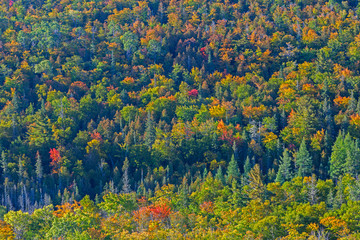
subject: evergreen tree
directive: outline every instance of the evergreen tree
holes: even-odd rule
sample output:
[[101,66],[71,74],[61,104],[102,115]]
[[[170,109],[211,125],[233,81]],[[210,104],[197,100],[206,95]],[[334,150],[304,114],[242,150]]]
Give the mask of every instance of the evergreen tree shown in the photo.
[[360,114],[360,97],[359,97],[357,102],[356,111],[357,114]]
[[248,175],[252,168],[252,166],[249,156],[247,156],[245,161],[244,168],[244,175],[247,176],[248,176]]
[[344,141],[343,133],[340,131],[338,136],[332,148],[332,151],[330,159],[330,176],[333,178],[337,178],[339,177],[345,172],[346,168],[346,159],[347,155],[345,146]]
[[357,176],[359,172],[359,168],[360,150],[358,144],[358,140],[354,141],[351,138],[350,134],[347,134],[344,140],[344,146],[346,150],[346,157],[345,161],[346,169],[346,173],[348,173],[352,175],[353,177],[357,177]]
[[336,192],[333,203],[333,207],[336,208],[336,209],[341,207],[345,200],[344,191],[345,186],[342,179],[339,179],[339,181],[336,187]]
[[205,166],[203,173],[203,180],[204,182],[208,174],[208,171],[206,167]]
[[333,207],[334,203],[334,194],[332,189],[331,188],[327,196],[326,202],[327,206],[331,209]]
[[184,208],[188,206],[189,200],[189,190],[188,181],[185,175],[182,180],[182,183],[179,188],[179,203],[182,208]]
[[125,157],[125,159],[122,169],[123,173],[122,184],[123,182],[122,191],[125,193],[129,193],[131,191],[130,186],[130,182],[128,174],[129,166],[129,162],[127,157]]
[[312,158],[307,150],[306,145],[305,139],[303,139],[298,152],[297,152],[295,160],[296,167],[298,171],[298,176],[300,176],[302,177],[311,175],[312,169]]
[[358,181],[356,181],[348,187],[350,187],[349,191],[350,199],[350,200],[355,201],[360,201],[360,181],[356,180]]
[[357,103],[355,98],[354,97],[354,91],[351,91],[351,95],[349,103],[347,109],[347,113],[350,115],[354,114],[355,110],[356,112]]
[[20,182],[23,182],[24,171],[24,167],[23,162],[21,157],[19,157],[18,164],[18,178]]
[[291,180],[292,176],[291,165],[291,157],[290,157],[287,149],[285,149],[282,158],[281,156],[281,160],[276,178],[276,181],[281,183]]
[[149,110],[146,123],[145,138],[145,144],[150,148],[151,148],[153,143],[154,143],[155,139],[155,130],[153,117],[150,112]]
[[37,178],[39,184],[41,185],[41,181],[43,176],[43,169],[41,159],[39,152],[37,152],[36,157],[36,165],[35,163],[36,171],[35,169]]
[[2,151],[1,156],[1,165],[3,173],[3,176],[6,178],[8,175],[8,163],[6,158],[5,153],[6,152]]
[[222,171],[222,167],[220,165],[219,168],[218,168],[216,173],[215,178],[216,179],[222,182],[223,183],[225,183],[225,179]]
[[239,179],[240,177],[240,173],[237,161],[235,159],[234,155],[232,155],[231,160],[229,163],[227,170],[227,180],[230,184],[232,180],[233,179]]

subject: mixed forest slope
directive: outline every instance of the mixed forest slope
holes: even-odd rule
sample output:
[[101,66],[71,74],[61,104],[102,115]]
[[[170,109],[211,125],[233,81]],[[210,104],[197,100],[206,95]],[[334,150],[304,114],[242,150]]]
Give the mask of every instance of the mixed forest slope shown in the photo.
[[269,0],[147,0],[143,1],[121,0],[61,0],[0,0],[0,197],[1,211],[0,238],[35,239],[139,239],[143,238],[198,239],[220,238],[227,239],[359,239],[360,217],[360,146],[360,23],[358,1]]

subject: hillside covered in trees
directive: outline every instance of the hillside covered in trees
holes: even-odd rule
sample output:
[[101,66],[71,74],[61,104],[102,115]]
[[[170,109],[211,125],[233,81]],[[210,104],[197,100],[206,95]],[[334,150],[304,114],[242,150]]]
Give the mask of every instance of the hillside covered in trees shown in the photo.
[[332,239],[360,239],[360,145],[360,6],[356,0],[343,1],[337,0],[146,0],[142,1],[124,0],[0,0],[0,239]]

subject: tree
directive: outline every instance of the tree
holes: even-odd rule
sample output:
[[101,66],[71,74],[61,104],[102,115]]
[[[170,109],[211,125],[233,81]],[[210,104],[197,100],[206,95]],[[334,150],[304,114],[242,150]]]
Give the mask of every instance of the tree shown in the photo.
[[238,180],[240,177],[240,172],[237,161],[235,159],[234,154],[233,154],[229,163],[227,170],[227,180],[230,184],[231,183],[233,179]]
[[360,151],[357,138],[354,142],[351,138],[349,132],[344,139],[344,143],[346,151],[346,160],[345,158],[346,173],[348,173],[354,177],[357,177],[359,172],[360,158]]
[[41,181],[43,176],[43,170],[41,158],[39,153],[37,150],[36,157],[36,165],[35,163],[36,170],[35,168],[37,179],[40,185],[41,185]]
[[221,165],[220,165],[217,170],[215,177],[215,179],[216,179],[222,182],[223,183],[225,183],[225,179],[223,174]]
[[136,51],[139,44],[138,38],[136,34],[135,34],[130,31],[126,31],[124,35],[120,37],[121,42],[122,41],[124,48],[125,52],[126,50],[126,55],[129,61],[132,56],[132,54]]
[[306,143],[304,138],[297,153],[296,152],[295,164],[298,171],[298,176],[300,176],[302,177],[311,175],[312,169],[312,158],[306,148]]
[[247,176],[248,176],[249,172],[251,171],[252,167],[251,163],[250,158],[251,157],[247,156],[245,161],[244,168],[244,175]]
[[332,151],[330,159],[330,175],[331,177],[336,179],[338,178],[345,172],[346,168],[346,156],[347,158],[346,150],[344,142],[344,136],[342,132],[340,131],[332,148]]
[[122,169],[123,173],[122,184],[123,182],[122,191],[125,193],[129,193],[131,190],[130,182],[128,173],[129,167],[129,162],[127,157],[125,157],[125,159]]
[[8,175],[8,164],[7,159],[5,155],[5,153],[6,152],[2,151],[1,156],[1,161],[2,173],[5,179]]
[[292,176],[291,165],[291,157],[290,157],[287,149],[285,149],[281,158],[281,160],[276,178],[276,181],[281,183],[291,180]]
[[265,196],[265,190],[266,190],[265,186],[263,182],[263,176],[262,176],[259,164],[255,164],[255,165],[252,169],[249,174],[249,197],[252,199],[258,199],[263,200]]
[[154,122],[152,114],[151,114],[149,110],[148,113],[146,124],[145,136],[145,143],[149,148],[150,149],[155,140],[156,136],[155,135],[155,131]]

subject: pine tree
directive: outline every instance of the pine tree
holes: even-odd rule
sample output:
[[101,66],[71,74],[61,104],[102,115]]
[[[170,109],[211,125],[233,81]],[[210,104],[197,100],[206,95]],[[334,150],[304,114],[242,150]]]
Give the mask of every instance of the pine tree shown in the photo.
[[189,190],[188,181],[186,177],[187,176],[184,176],[182,182],[182,183],[179,188],[179,202],[180,206],[184,209],[188,206],[189,200]]
[[280,129],[281,129],[285,128],[287,121],[287,117],[285,111],[285,110],[283,107],[280,117]]
[[344,142],[344,138],[342,132],[340,131],[338,136],[332,148],[332,151],[330,159],[330,176],[333,178],[337,178],[341,176],[345,171],[346,167],[346,159],[347,155],[345,146]]
[[298,176],[300,176],[302,177],[311,175],[312,169],[312,158],[306,148],[306,144],[305,139],[303,139],[298,152],[297,152],[295,160],[296,167],[298,170]]
[[18,178],[20,182],[23,182],[24,170],[23,162],[21,157],[19,157],[18,164]]
[[36,165],[35,163],[36,171],[35,169],[37,178],[39,184],[41,185],[41,181],[43,176],[43,169],[40,155],[38,151],[37,150],[36,157]]
[[220,181],[224,184],[225,183],[225,179],[223,174],[222,172],[222,168],[220,165],[215,176],[215,180],[216,179]]
[[208,174],[208,171],[206,167],[205,166],[203,173],[203,180],[204,182]]
[[358,140],[354,141],[351,138],[350,134],[347,134],[344,140],[344,146],[346,150],[346,157],[345,161],[346,169],[346,173],[348,173],[352,175],[353,177],[357,177],[357,176],[359,172],[359,166],[360,150],[358,144]]
[[360,98],[359,96],[356,108],[356,113],[359,114],[360,114]]
[[125,157],[125,159],[122,169],[123,173],[123,177],[122,180],[123,184],[122,191],[125,193],[130,193],[131,189],[130,188],[130,183],[128,174],[129,166],[129,162],[127,157]]
[[290,157],[287,149],[285,149],[283,155],[283,157],[281,157],[281,161],[280,163],[278,172],[275,181],[282,183],[286,181],[287,181],[291,180],[292,176],[291,165],[291,157]]
[[155,139],[155,130],[153,117],[150,112],[149,110],[146,123],[145,138],[145,144],[150,148],[151,148],[153,143],[154,143]]
[[1,165],[3,173],[3,176],[6,178],[8,174],[8,165],[7,160],[5,154],[4,150],[3,152],[2,150],[1,157]]
[[239,169],[238,164],[235,159],[233,154],[229,163],[227,170],[227,180],[230,184],[233,178],[234,179],[239,179],[240,177],[240,173]]
[[326,202],[327,206],[331,209],[333,207],[334,203],[334,196],[333,191],[331,188],[327,196]]
[[344,191],[345,185],[344,187],[343,181],[344,180],[340,179],[339,180],[337,187],[336,187],[337,189],[333,203],[333,207],[336,208],[340,208],[344,202],[345,200]]
[[354,91],[352,91],[351,94],[350,100],[348,105],[347,112],[350,115],[354,114],[355,110],[356,112],[357,103],[355,98],[354,97]]
[[244,168],[244,175],[247,176],[248,176],[249,172],[251,171],[252,165],[250,161],[250,160],[249,156],[247,156],[245,161]]

